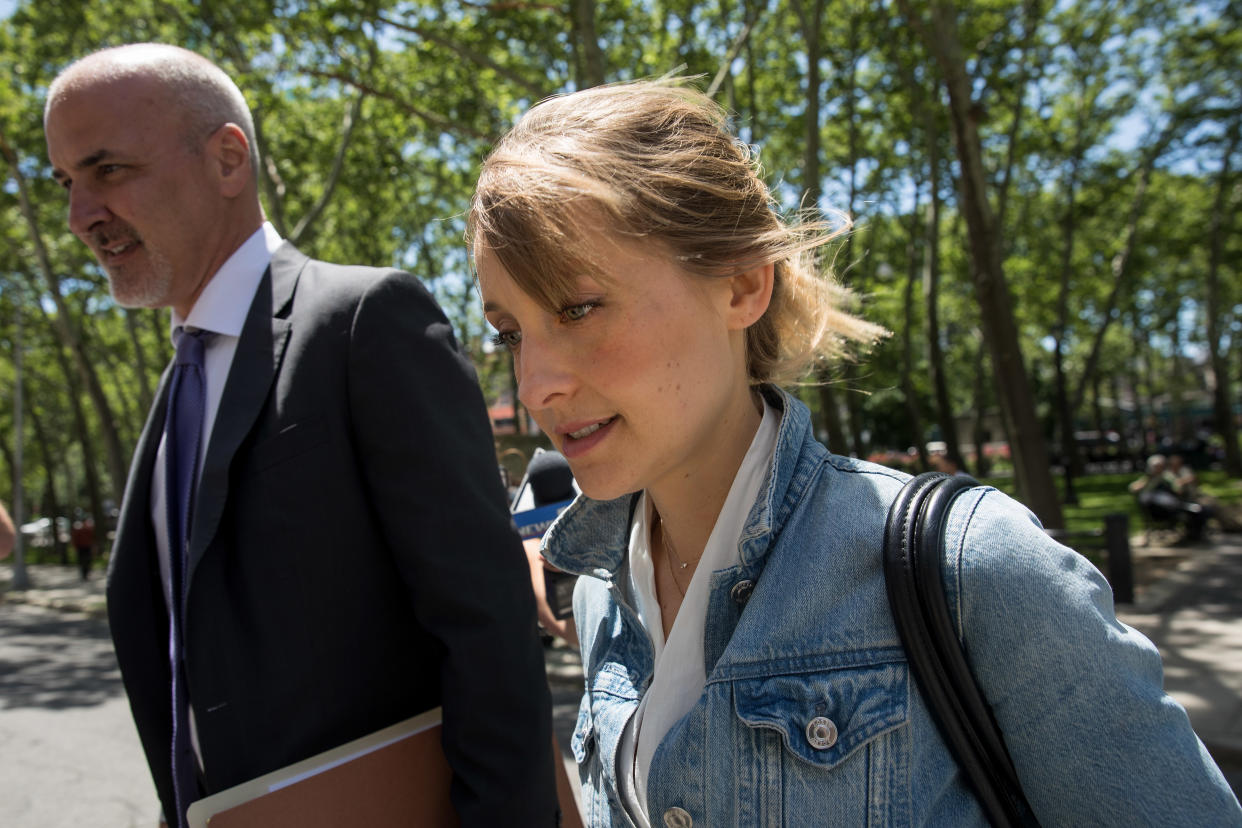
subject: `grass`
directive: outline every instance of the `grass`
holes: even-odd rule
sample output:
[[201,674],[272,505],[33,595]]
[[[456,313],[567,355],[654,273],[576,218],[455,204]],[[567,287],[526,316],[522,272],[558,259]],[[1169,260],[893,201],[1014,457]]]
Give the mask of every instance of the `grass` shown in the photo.
[[[1076,532],[1103,528],[1105,515],[1117,512],[1129,514],[1131,533],[1144,526],[1134,495],[1128,491],[1128,485],[1140,475],[1132,473],[1090,475],[1075,479],[1074,483],[1079,503],[1075,505],[1063,505],[1067,532]],[[1222,471],[1206,471],[1199,474],[1200,490],[1216,498],[1222,503],[1236,505],[1242,502],[1242,480],[1231,479]],[[1011,495],[1015,493],[1013,477],[988,479],[983,481]],[[1063,478],[1056,477],[1058,491],[1063,497]]]

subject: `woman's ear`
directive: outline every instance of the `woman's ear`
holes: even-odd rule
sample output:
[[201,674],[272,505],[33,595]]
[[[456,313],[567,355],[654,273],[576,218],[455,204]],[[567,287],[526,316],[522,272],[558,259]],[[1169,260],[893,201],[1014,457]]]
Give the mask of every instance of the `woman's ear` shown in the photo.
[[727,316],[730,329],[743,330],[758,321],[767,310],[771,300],[774,284],[774,263],[766,263],[729,277],[731,296]]

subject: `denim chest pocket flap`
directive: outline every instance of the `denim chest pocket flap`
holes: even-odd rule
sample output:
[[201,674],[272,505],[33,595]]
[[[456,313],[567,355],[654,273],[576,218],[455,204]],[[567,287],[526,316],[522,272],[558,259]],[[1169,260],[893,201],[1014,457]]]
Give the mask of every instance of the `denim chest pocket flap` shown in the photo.
[[642,690],[636,683],[639,679],[634,673],[618,663],[608,662],[587,679],[587,686],[580,703],[579,712],[571,742],[571,749],[578,764],[583,764],[595,749],[597,736],[596,729],[596,718],[601,717],[603,729],[601,733],[610,733],[609,724],[621,729],[641,698]]
[[781,675],[733,681],[736,714],[749,727],[773,729],[779,732],[786,749],[801,760],[820,768],[835,767],[866,742],[905,723],[908,716],[908,667],[900,662],[835,669],[812,673]]
[[571,741],[571,749],[576,761],[580,765],[584,764],[594,750],[595,739],[590,711],[590,699],[588,695],[584,694],[580,703],[579,711]]

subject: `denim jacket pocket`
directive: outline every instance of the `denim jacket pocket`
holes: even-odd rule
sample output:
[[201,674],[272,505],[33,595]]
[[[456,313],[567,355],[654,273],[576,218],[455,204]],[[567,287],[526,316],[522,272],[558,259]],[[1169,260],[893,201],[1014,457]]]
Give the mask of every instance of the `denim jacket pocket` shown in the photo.
[[833,769],[870,740],[904,724],[909,714],[908,667],[900,662],[852,666],[811,673],[780,675],[733,681],[736,713],[741,720],[752,728],[767,728],[778,732],[787,751],[802,761],[822,769]]

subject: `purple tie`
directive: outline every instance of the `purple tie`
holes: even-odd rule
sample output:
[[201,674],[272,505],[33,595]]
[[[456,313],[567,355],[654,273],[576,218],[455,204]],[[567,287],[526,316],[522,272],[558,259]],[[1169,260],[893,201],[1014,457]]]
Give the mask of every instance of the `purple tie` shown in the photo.
[[191,518],[205,408],[205,378],[204,359],[206,331],[182,329],[178,331],[174,369],[171,378],[165,429],[165,475],[171,585],[169,648],[172,682],[172,768],[177,814],[168,820],[170,826],[184,826],[188,806],[198,798],[197,768],[190,737],[188,692],[184,661],[185,645],[183,632]]

